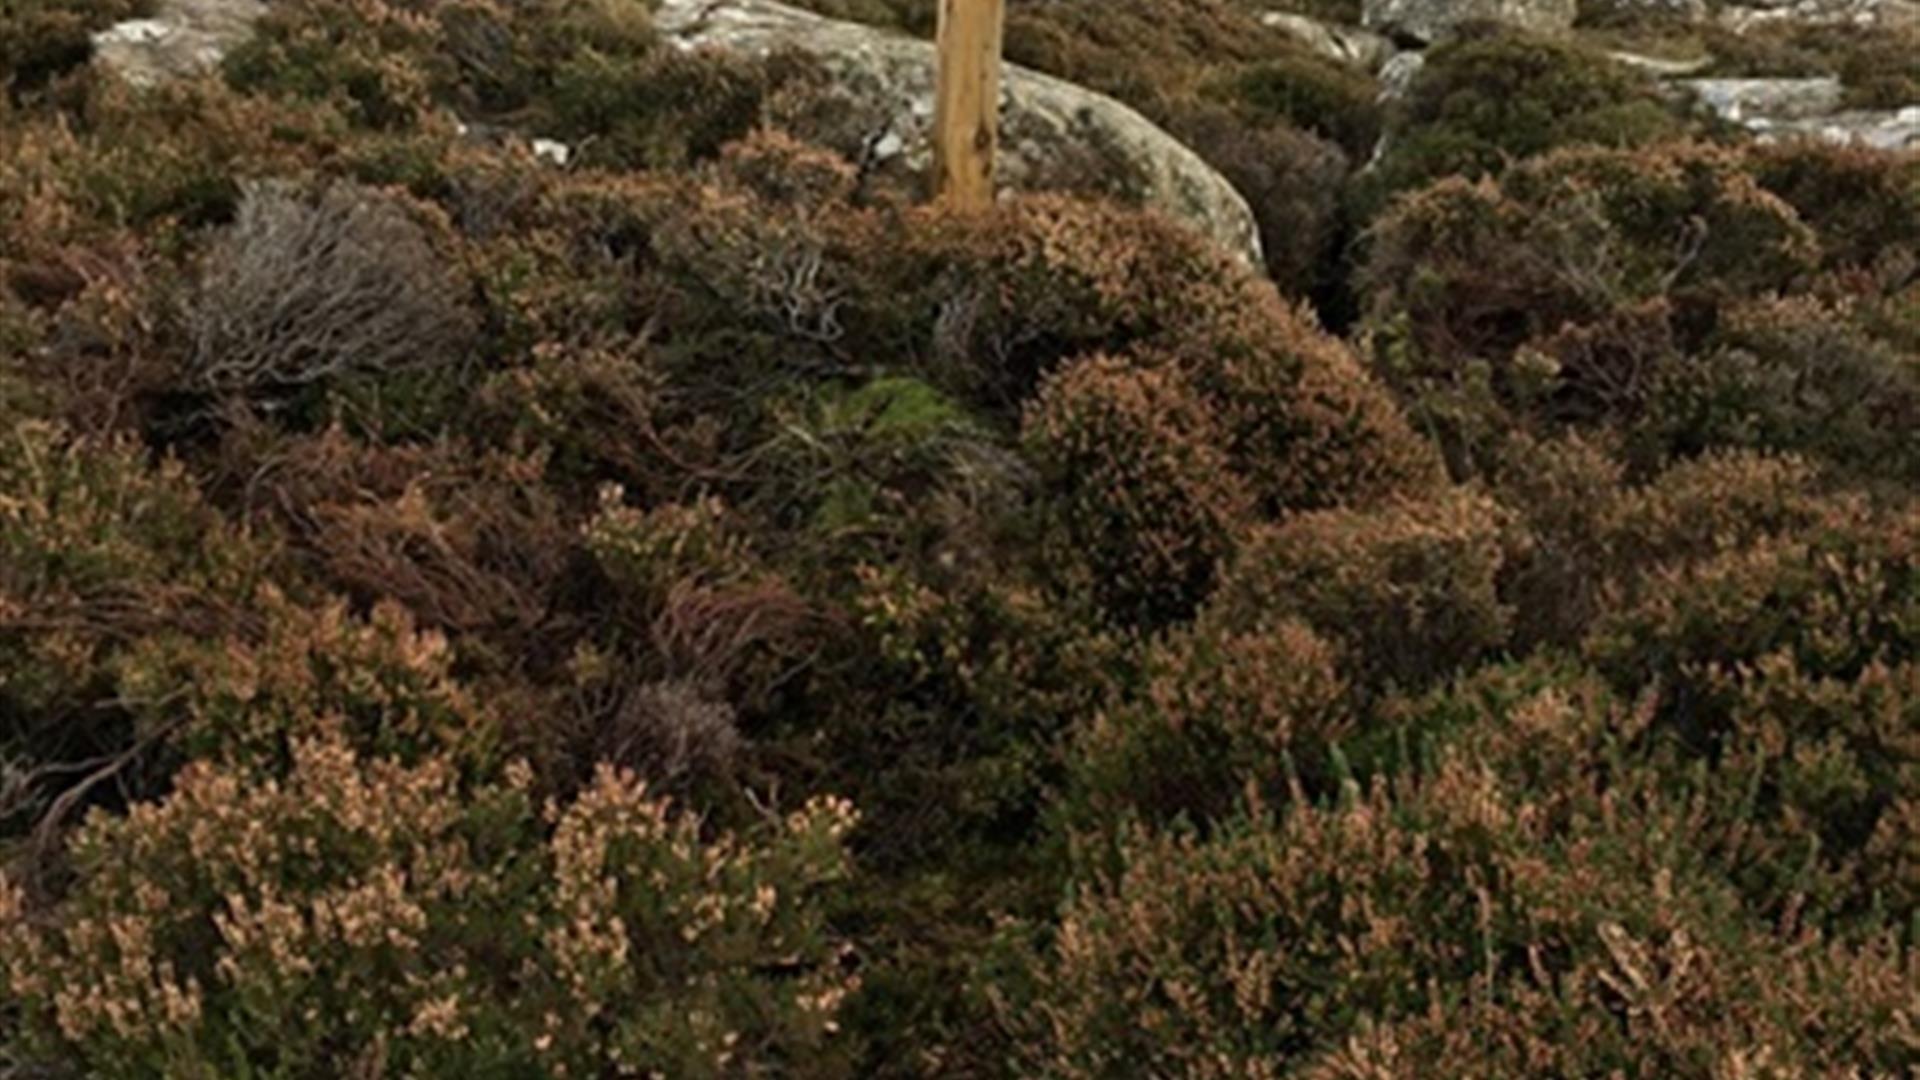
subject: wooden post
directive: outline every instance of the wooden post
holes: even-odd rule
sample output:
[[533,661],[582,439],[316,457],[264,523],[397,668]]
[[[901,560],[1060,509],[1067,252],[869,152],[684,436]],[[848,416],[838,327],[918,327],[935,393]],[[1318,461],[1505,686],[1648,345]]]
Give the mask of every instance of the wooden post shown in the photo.
[[985,210],[993,203],[1005,0],[938,0],[938,66],[935,115],[934,161],[937,197],[959,210]]

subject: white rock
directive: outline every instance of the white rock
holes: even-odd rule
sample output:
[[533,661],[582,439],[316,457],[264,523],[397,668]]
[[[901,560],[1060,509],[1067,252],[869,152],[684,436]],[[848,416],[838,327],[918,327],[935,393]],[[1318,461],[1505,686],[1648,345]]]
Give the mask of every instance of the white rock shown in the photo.
[[1279,31],[1322,56],[1371,71],[1376,71],[1398,51],[1390,40],[1382,35],[1366,30],[1327,22],[1291,12],[1271,11],[1260,14],[1262,24]]
[[1675,83],[1722,117],[1740,123],[1757,116],[1776,121],[1807,119],[1826,116],[1840,109],[1843,97],[1843,87],[1837,78],[1818,77],[1814,78],[1731,78],[1683,79]]
[[1414,81],[1425,65],[1425,55],[1419,52],[1404,52],[1396,55],[1385,64],[1378,75],[1381,86],[1380,101],[1385,102],[1399,101],[1407,97]]
[[1711,65],[1714,61],[1713,56],[1703,56],[1682,60],[1676,60],[1621,51],[1610,51],[1607,55],[1616,62],[1645,71],[1659,78],[1673,78],[1692,75]]
[[252,34],[254,24],[267,10],[261,0],[160,0],[153,17],[119,23],[93,35],[94,61],[136,87],[150,87],[168,81],[201,75],[218,67],[226,54]]
[[572,155],[572,149],[567,143],[545,138],[533,138],[531,142],[531,149],[536,157],[562,167],[568,164]]
[[1453,37],[1462,26],[1472,23],[1490,22],[1540,34],[1552,35],[1563,34],[1572,28],[1577,12],[1577,0],[1364,0],[1362,25],[1397,39],[1408,39],[1424,43],[1436,43]]

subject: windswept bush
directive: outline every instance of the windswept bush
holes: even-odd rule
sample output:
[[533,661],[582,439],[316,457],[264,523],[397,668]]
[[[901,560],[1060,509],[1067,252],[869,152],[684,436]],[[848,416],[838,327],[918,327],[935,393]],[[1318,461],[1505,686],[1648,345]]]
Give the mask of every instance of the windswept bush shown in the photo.
[[1039,467],[1041,497],[1062,522],[1061,560],[1080,569],[1105,606],[1126,621],[1153,627],[1186,617],[1209,592],[1218,562],[1231,551],[1250,510],[1250,499],[1222,451],[1223,437],[1208,407],[1172,372],[1135,369],[1111,357],[1093,357],[1068,366],[1042,387],[1029,411],[1023,441]]
[[855,819],[847,803],[825,798],[741,836],[711,836],[628,773],[605,768],[577,798],[542,810],[523,770],[471,788],[440,758],[409,766],[359,757],[340,742],[299,741],[284,785],[208,764],[188,767],[167,799],[92,821],[70,841],[77,882],[49,914],[32,910],[20,889],[0,878],[0,936],[6,957],[0,979],[26,1030],[11,1047],[24,1063],[106,1077],[225,1074],[254,1069],[285,1076],[643,1073],[715,1078],[784,1067],[812,1073],[835,1060],[836,1012],[855,985],[823,920],[822,893],[848,872],[840,841]]
[[283,183],[260,183],[247,187],[232,227],[211,245],[193,308],[193,381],[209,389],[227,391],[285,390],[352,372],[390,373],[417,366],[433,367],[460,359],[474,331],[459,281],[434,248],[420,211],[394,196],[346,185],[330,185],[314,199]]
[[1105,709],[1077,734],[1068,756],[1070,775],[1064,803],[1072,824],[1109,830],[1116,821],[1136,819],[1159,825],[1183,819],[1202,827],[1228,819],[1232,809],[1250,797],[1280,803],[1308,795],[1307,784],[1324,778],[1329,750],[1352,726],[1352,703],[1346,682],[1338,673],[1340,653],[1302,623],[1286,619],[1271,627],[1240,633],[1179,632],[1152,650],[1143,663],[1144,688],[1138,696]]
[[141,700],[122,701],[121,679],[131,656],[149,641],[180,636],[211,639],[248,624],[255,589],[276,569],[274,547],[228,525],[203,499],[178,461],[153,466],[129,443],[78,438],[56,425],[24,419],[12,425],[0,450],[0,716],[0,771],[11,774],[0,789],[0,836],[15,836],[49,801],[73,791],[78,799],[115,774],[129,791],[143,788],[135,749],[165,736],[165,718],[141,725],[128,714]]
[[1488,31],[1435,46],[1409,89],[1406,100],[1389,116],[1385,149],[1361,197],[1377,208],[1387,197],[1453,174],[1470,180],[1501,173],[1507,165],[1558,147],[1588,144],[1619,148],[1639,146],[1684,134],[1688,125],[1648,76],[1578,44]]
[[[1564,151],[1517,166],[1496,183],[1447,180],[1407,198],[1379,223],[1365,274],[1377,364],[1409,402],[1417,421],[1434,429],[1460,472],[1483,471],[1509,433],[1618,432],[1632,469],[1645,476],[1669,460],[1721,446],[1816,454],[1862,477],[1909,476],[1912,461],[1895,442],[1913,414],[1913,343],[1882,316],[1909,272],[1899,269],[1897,213],[1862,207],[1866,221],[1886,221],[1893,241],[1885,284],[1863,269],[1822,279],[1822,238],[1790,203],[1761,186],[1771,160],[1725,149],[1679,145],[1634,153],[1597,150]],[[1860,241],[1838,212],[1812,210],[1835,229],[1836,256]],[[1809,202],[1798,180],[1772,172],[1775,184]]]
[[89,35],[114,23],[143,15],[151,6],[142,0],[15,0],[0,12],[0,95],[17,99],[41,89],[51,80],[87,63],[93,53]]
[[1486,496],[1459,490],[1428,501],[1401,501],[1370,510],[1335,510],[1303,514],[1250,535],[1201,619],[1203,625],[1243,633],[1296,617],[1341,646],[1355,681],[1371,686],[1390,684],[1416,686],[1447,675],[1505,643],[1512,615],[1498,595],[1497,582],[1508,547],[1509,516]]
[[1004,980],[1001,1017],[1018,1049],[1023,1076],[1100,1077],[1141,1073],[1189,1077],[1445,1075],[1708,1075],[1751,1053],[1779,1062],[1782,1074],[1896,1070],[1912,1060],[1911,961],[1884,941],[1850,948],[1807,935],[1781,942],[1761,923],[1745,921],[1725,887],[1673,849],[1688,823],[1654,801],[1636,806],[1578,775],[1564,788],[1522,793],[1470,759],[1451,756],[1424,782],[1376,788],[1333,807],[1254,813],[1209,838],[1125,830],[1122,863],[1079,889],[1042,945],[1010,944],[1021,977]]

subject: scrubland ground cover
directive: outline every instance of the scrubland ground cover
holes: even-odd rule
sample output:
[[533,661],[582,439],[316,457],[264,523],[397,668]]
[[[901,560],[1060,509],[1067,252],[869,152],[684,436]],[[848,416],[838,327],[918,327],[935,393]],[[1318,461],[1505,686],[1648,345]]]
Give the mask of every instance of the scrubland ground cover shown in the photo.
[[[1276,280],[1258,280],[1175,225],[1103,201],[1028,196],[977,219],[863,193],[851,165],[781,132],[818,74],[788,56],[753,63],[658,48],[642,7],[613,0],[287,0],[216,76],[137,94],[85,67],[85,35],[137,6],[32,0],[0,10],[0,1076],[645,1076],[1907,1076],[1920,1052],[1920,159],[1825,146],[1740,144],[1575,46],[1478,35],[1438,51],[1404,105],[1383,111],[1346,76],[1244,27],[1245,9],[1195,0],[1179,42],[1146,4],[1017,4],[1010,48],[1022,59],[1125,95],[1198,143],[1258,204]],[[459,130],[453,117],[573,143],[569,168]],[[1384,158],[1346,180],[1384,130]]]

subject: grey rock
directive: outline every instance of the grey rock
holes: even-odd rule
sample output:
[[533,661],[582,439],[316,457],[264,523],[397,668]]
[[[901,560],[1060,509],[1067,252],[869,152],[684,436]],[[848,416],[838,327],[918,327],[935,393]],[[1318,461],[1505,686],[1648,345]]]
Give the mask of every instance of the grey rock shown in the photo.
[[93,37],[94,62],[136,87],[146,88],[170,81],[198,76],[215,69],[230,50],[250,37],[255,23],[268,9],[260,0],[160,0],[152,17],[122,22],[97,33]]
[[1893,110],[1842,110],[1843,92],[1839,80],[1830,78],[1797,79],[1681,79],[1674,83],[1725,119],[1739,124],[1764,142],[1803,137],[1893,151],[1920,147],[1920,104]]
[[1920,149],[1920,106],[1910,106],[1899,110],[1851,110],[1820,117],[1774,123],[1758,123],[1750,125],[1761,141],[1776,141],[1784,139],[1806,137],[1837,143],[1858,145],[1889,151]]
[[1403,100],[1409,95],[1413,82],[1425,65],[1425,55],[1420,52],[1403,52],[1392,57],[1382,68],[1378,76],[1381,87],[1380,99],[1384,104]]
[[1920,4],[1912,0],[1745,0],[1722,8],[1717,16],[1721,24],[1739,33],[1782,23],[1822,26],[1852,26],[1864,29],[1920,26]]
[[1406,39],[1423,43],[1435,43],[1451,38],[1465,23],[1490,22],[1540,34],[1557,35],[1571,30],[1577,13],[1577,0],[1364,0],[1362,22],[1365,27],[1388,35],[1397,40]]
[[[1168,133],[1118,101],[1067,82],[1008,64],[1002,86],[1000,182],[1003,189],[1039,190],[1093,184],[1112,195],[1154,209],[1193,228],[1252,266],[1262,263],[1257,227],[1249,206],[1228,181]],[[812,58],[830,76],[833,120],[803,133],[849,155],[867,171],[896,174],[910,182],[928,174],[932,162],[932,107],[936,60],[933,44],[854,23],[830,19],[771,0],[660,0],[653,20],[667,42],[684,50],[707,49],[750,56],[788,50]]]
[[1837,78],[1817,77],[1813,78],[1714,78],[1678,80],[1677,84],[1723,119],[1745,124],[1755,120],[1777,122],[1802,120],[1830,115],[1841,107],[1843,87]]
[[1622,51],[1609,51],[1608,56],[1616,62],[1644,71],[1658,78],[1678,78],[1696,74],[1714,63],[1713,56],[1703,56],[1680,60],[1645,55]]
[[1263,24],[1277,30],[1324,57],[1375,72],[1398,52],[1390,39],[1384,36],[1364,29],[1327,22],[1291,12],[1269,11],[1259,16]]

